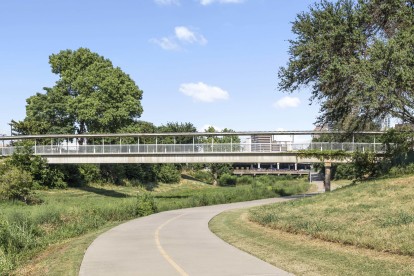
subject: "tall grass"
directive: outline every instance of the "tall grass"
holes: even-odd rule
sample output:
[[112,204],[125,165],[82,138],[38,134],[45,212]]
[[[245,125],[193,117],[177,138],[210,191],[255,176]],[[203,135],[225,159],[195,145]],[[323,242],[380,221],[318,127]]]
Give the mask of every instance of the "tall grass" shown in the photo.
[[273,228],[297,234],[304,234],[322,240],[382,251],[390,252],[403,255],[414,256],[414,184],[414,176],[404,178],[386,179],[365,182],[339,189],[333,192],[310,198],[269,206],[262,207],[251,210],[249,217],[251,221]]
[[103,227],[110,222],[120,222],[147,215],[158,211],[250,200],[277,196],[298,191],[305,192],[309,186],[303,181],[294,181],[289,185],[276,182],[272,183],[262,183],[233,187],[214,187],[204,184],[189,188],[165,189],[160,191],[146,192],[134,187],[90,187],[78,189],[70,189],[63,191],[52,190],[39,192],[39,196],[45,201],[43,205],[27,206],[18,202],[0,202],[0,275],[7,275],[20,264],[51,244],[55,244],[66,239],[82,235],[86,233]]
[[250,177],[252,184],[250,185],[238,185],[231,187],[224,187],[199,190],[194,190],[186,192],[181,191],[177,192],[172,191],[165,193],[161,193],[154,196],[161,211],[172,209],[194,207],[228,203],[246,201],[265,198],[291,195],[295,194],[304,193],[309,189],[310,185],[303,179],[296,179],[288,180],[284,178],[280,178],[271,176],[261,176],[256,178]]

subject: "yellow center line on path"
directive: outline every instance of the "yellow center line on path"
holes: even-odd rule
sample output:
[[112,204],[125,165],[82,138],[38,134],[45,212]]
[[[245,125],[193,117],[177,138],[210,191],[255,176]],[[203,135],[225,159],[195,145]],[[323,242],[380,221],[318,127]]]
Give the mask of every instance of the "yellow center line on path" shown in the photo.
[[155,232],[155,240],[157,247],[161,254],[172,267],[182,276],[190,276],[173,260],[163,248],[161,245],[159,237],[159,233],[161,229],[169,223],[185,215],[186,214],[182,214],[180,215],[179,215],[170,219],[158,227]]

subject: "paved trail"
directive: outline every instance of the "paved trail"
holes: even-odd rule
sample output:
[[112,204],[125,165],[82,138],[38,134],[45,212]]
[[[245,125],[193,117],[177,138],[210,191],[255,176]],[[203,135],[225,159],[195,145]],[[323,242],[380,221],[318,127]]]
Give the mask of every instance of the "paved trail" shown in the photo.
[[80,276],[101,275],[195,275],[209,275],[289,275],[288,273],[258,259],[229,245],[214,235],[208,228],[208,223],[211,218],[223,211],[238,208],[242,208],[283,201],[288,199],[275,198],[248,202],[184,209],[164,212],[133,220],[116,227],[98,237],[87,250],[80,269]]

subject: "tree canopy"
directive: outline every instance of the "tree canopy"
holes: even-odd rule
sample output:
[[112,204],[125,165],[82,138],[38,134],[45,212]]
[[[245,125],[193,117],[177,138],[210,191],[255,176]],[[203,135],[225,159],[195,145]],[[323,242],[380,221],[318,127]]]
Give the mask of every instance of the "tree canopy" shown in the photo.
[[46,93],[39,93],[27,99],[26,118],[19,122],[12,121],[14,129],[21,134],[76,133],[103,133],[110,132],[114,133],[136,121],[141,115],[143,111],[140,101],[143,93],[131,78],[118,67],[114,67],[111,61],[85,48],[80,48],[76,51],[68,50],[61,51],[57,54],[53,54],[48,58],[53,72],[59,76],[54,87],[44,89]]
[[289,57],[288,65],[279,69],[279,88],[286,92],[293,92],[305,86],[311,87],[312,91],[311,102],[321,102],[320,115],[316,122],[320,124],[332,123],[344,129],[353,130],[361,129],[386,116],[392,116],[408,123],[414,123],[414,0],[340,0],[335,2],[323,0],[310,7],[309,11],[299,14],[293,23],[292,30],[296,38],[290,41]]

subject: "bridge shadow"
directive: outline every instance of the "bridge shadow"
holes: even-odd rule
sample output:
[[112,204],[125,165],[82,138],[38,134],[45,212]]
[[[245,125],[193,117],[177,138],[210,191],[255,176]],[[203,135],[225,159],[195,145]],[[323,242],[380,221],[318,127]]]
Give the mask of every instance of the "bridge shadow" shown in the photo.
[[187,195],[155,195],[154,198],[172,199],[177,199],[188,198],[191,196]]
[[186,180],[199,181],[199,182],[201,181],[193,177],[186,174],[181,174],[181,178]]
[[85,191],[94,193],[100,195],[109,197],[120,198],[124,198],[131,197],[130,195],[112,190],[109,189],[99,188],[88,186],[84,186],[86,187],[79,187],[79,189]]

